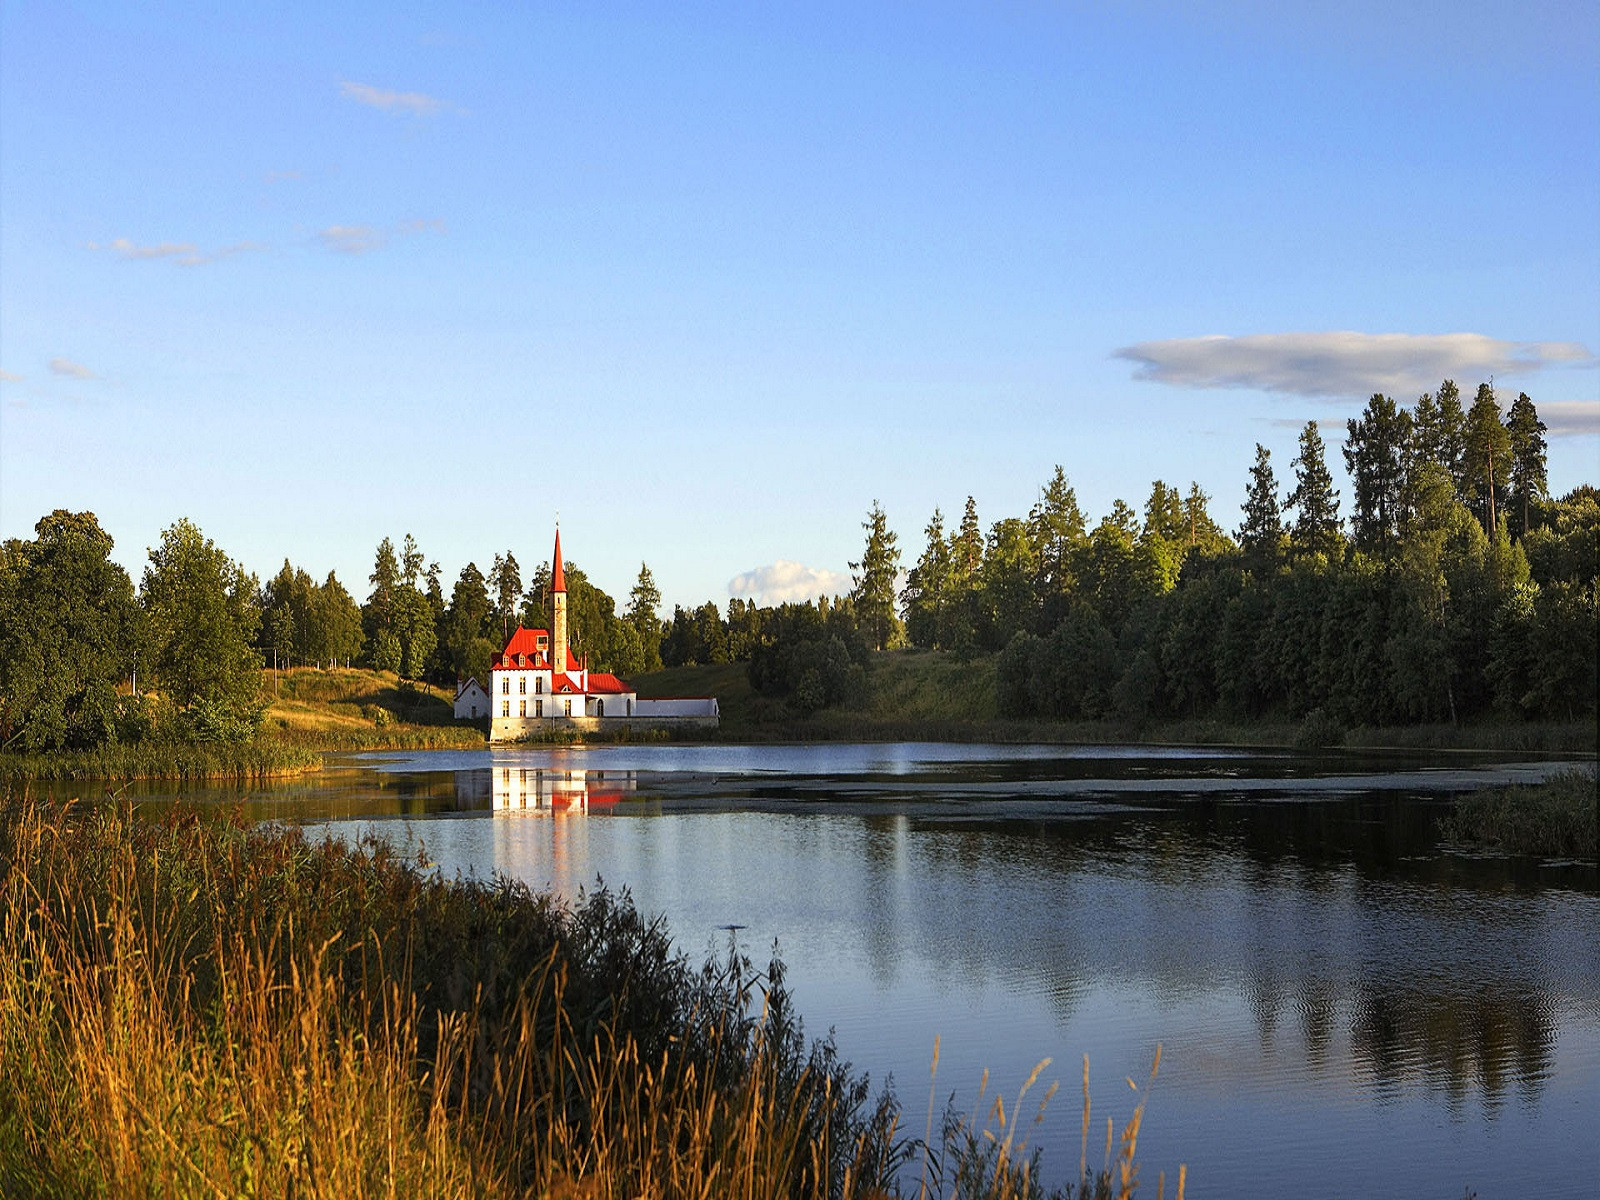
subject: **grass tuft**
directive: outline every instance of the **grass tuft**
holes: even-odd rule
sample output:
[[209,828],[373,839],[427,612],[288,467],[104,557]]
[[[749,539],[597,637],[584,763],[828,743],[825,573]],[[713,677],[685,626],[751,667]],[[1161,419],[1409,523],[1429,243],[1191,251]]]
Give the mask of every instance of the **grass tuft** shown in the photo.
[[1448,841],[1466,846],[1518,855],[1595,860],[1600,857],[1600,835],[1597,831],[1597,777],[1589,771],[1576,769],[1559,773],[1539,783],[1481,790],[1458,798],[1452,813],[1441,822],[1441,835]]

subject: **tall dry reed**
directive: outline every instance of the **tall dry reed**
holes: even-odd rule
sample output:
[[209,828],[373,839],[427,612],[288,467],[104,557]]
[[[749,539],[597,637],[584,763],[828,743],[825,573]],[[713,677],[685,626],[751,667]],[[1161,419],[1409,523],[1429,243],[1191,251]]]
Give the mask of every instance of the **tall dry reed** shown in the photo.
[[[293,830],[179,816],[153,824],[123,805],[54,807],[26,797],[0,803],[0,1195],[391,1197],[863,1197],[895,1194],[920,1155],[937,1196],[1025,1197],[1043,1195],[1019,1108],[1039,1072],[1010,1106],[996,1100],[983,1127],[951,1117],[934,1148],[903,1135],[893,1095],[874,1096],[828,1041],[807,1044],[777,964],[759,974],[737,955],[694,971],[626,900],[601,891],[570,910],[513,884],[447,883],[378,845],[314,844]],[[1118,1158],[1071,1190],[1074,1195],[1130,1196],[1141,1101]]]

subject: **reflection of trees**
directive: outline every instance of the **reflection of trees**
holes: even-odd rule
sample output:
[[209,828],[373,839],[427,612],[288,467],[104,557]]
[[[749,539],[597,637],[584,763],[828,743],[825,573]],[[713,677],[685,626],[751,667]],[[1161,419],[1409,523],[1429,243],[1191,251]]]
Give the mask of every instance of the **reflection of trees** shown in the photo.
[[1473,1087],[1492,1105],[1513,1085],[1532,1097],[1548,1076],[1555,1031],[1544,967],[1570,949],[1570,913],[1503,893],[1507,863],[1464,864],[1444,872],[1452,886],[1438,886],[1433,863],[1404,864],[1412,877],[1396,879],[1384,864],[1405,857],[1385,842],[1423,836],[1406,815],[1395,813],[1379,859],[1269,852],[1270,845],[1313,843],[1326,833],[1337,847],[1373,844],[1375,835],[1333,836],[1342,824],[1320,806],[1270,806],[1255,829],[1243,813],[1203,812],[1108,815],[1092,821],[954,821],[913,817],[904,855],[912,893],[896,910],[899,943],[914,946],[934,970],[996,980],[1020,976],[1032,990],[1052,997],[1063,1020],[1095,985],[1128,986],[1179,1009],[1197,995],[1230,991],[1249,1005],[1264,1055],[1326,1073],[1354,1065],[1390,1088],[1411,1082],[1443,1086],[1457,1099]]
[[1497,1108],[1512,1081],[1525,1098],[1536,1095],[1550,1072],[1554,1030],[1544,998],[1536,993],[1484,989],[1471,996],[1432,992],[1414,986],[1380,989],[1368,984],[1354,998],[1352,1018],[1352,1049],[1355,1060],[1374,1074],[1384,1090],[1401,1081],[1420,1078],[1431,1085],[1445,1086],[1453,1108],[1461,1104],[1474,1084],[1488,1106]]

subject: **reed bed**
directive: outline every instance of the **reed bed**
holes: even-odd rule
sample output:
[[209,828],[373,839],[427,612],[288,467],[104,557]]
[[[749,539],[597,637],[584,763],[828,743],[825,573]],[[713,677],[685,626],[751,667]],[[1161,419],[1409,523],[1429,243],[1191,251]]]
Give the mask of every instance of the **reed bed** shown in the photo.
[[89,750],[67,750],[36,754],[0,752],[0,785],[22,785],[33,782],[62,781],[170,779],[179,780],[229,779],[243,780],[296,775],[321,769],[322,757],[315,747],[268,740],[239,744],[144,743],[106,746]]
[[1459,797],[1451,814],[1441,822],[1441,835],[1448,841],[1471,847],[1519,855],[1560,858],[1600,859],[1600,832],[1597,828],[1597,781],[1592,769],[1566,770],[1538,783],[1482,790]]
[[[510,882],[451,883],[379,844],[314,843],[296,830],[176,814],[160,824],[135,818],[128,804],[59,805],[15,794],[0,801],[0,1195],[555,1197],[1042,1197],[1018,1104],[995,1103],[982,1122],[948,1115],[940,1138],[909,1138],[893,1094],[872,1092],[829,1041],[806,1042],[777,963],[758,973],[737,953],[694,969],[625,897],[602,890],[569,907]],[[1060,1195],[1128,1198],[1134,1194],[1141,1100],[1116,1152]]]

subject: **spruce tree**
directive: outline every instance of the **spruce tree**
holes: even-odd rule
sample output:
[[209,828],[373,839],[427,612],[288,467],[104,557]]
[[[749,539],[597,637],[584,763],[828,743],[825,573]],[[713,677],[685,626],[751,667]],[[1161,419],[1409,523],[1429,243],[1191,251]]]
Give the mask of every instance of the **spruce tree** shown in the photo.
[[648,565],[642,562],[639,575],[630,595],[624,619],[633,629],[641,642],[643,671],[658,671],[662,665],[660,650],[662,636],[661,621],[658,613],[661,595]]
[[1299,437],[1299,455],[1292,464],[1297,484],[1287,499],[1288,506],[1295,509],[1297,514],[1293,530],[1293,542],[1298,550],[1333,557],[1338,551],[1338,497],[1325,461],[1325,446],[1316,421],[1308,421]]
[[885,649],[890,643],[896,630],[896,580],[900,558],[895,535],[888,527],[886,515],[876,499],[863,525],[867,538],[862,559],[848,565],[855,574],[851,596],[858,616],[877,649]]
[[1259,569],[1270,569],[1278,557],[1283,526],[1275,476],[1270,463],[1270,451],[1257,442],[1255,463],[1251,469],[1246,501],[1242,508],[1244,519],[1239,531],[1239,540],[1246,554]]
[[1412,421],[1413,435],[1410,473],[1415,476],[1422,462],[1433,462],[1443,467],[1458,496],[1463,494],[1463,461],[1466,418],[1461,406],[1458,388],[1452,380],[1444,380],[1436,394],[1423,393],[1416,404]]
[[1548,427],[1539,419],[1534,403],[1524,391],[1511,405],[1506,422],[1511,454],[1510,469],[1510,494],[1521,518],[1517,536],[1523,537],[1530,531],[1530,504],[1548,496],[1546,457],[1547,445],[1544,435]]
[[944,533],[942,512],[936,508],[925,530],[925,549],[910,572],[902,596],[908,637],[914,646],[943,649],[948,646],[951,575],[951,552]]

